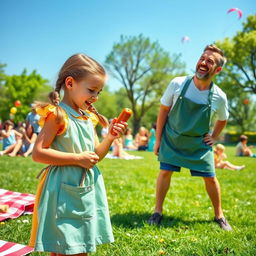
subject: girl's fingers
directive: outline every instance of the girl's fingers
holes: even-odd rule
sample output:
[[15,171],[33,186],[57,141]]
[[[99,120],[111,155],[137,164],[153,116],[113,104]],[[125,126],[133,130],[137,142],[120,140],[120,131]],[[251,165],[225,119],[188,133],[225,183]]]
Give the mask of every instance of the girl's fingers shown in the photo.
[[117,123],[113,126],[113,130],[114,129],[120,132],[124,132],[126,129],[128,125],[127,123],[123,122],[121,123]]
[[91,151],[90,156],[91,158],[97,160],[99,159],[99,157],[96,153],[92,152]]
[[116,123],[116,121],[115,119],[112,123],[113,126],[112,127],[110,130],[114,132],[112,135],[114,135],[114,137],[118,138],[125,133],[126,130],[128,125],[126,122],[121,121],[120,123]]

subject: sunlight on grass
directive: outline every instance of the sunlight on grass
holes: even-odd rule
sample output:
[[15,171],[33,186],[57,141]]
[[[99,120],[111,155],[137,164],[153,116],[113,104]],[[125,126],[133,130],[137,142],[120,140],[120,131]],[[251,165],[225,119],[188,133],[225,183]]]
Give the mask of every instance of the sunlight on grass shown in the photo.
[[[159,165],[153,153],[147,152],[132,152],[132,154],[143,156],[145,159],[130,160],[105,159],[98,165],[104,176],[115,239],[114,244],[107,244],[98,247],[95,256],[110,255],[122,256],[161,255],[256,255],[255,234],[255,216],[256,208],[255,204],[256,194],[255,170],[256,158],[241,158],[234,156],[234,147],[227,147],[228,161],[238,165],[246,164],[246,169],[239,171],[217,170],[217,175],[221,185],[223,209],[226,216],[233,228],[234,232],[223,232],[213,221],[213,210],[204,188],[204,184],[201,178],[191,177],[188,170],[183,169],[180,174],[173,175],[172,185],[165,202],[164,218],[161,227],[148,226],[147,221],[154,208],[155,196],[155,184],[158,173]],[[0,158],[0,188],[35,194],[37,183],[36,175],[44,165],[32,162],[31,158],[25,159],[20,157],[12,158],[5,156]],[[0,239],[26,244],[28,243],[31,225],[31,216],[23,216],[17,219],[7,221],[0,225],[1,232]],[[32,255],[47,255],[47,253],[35,253]],[[22,220],[28,220],[28,223],[23,223]]]

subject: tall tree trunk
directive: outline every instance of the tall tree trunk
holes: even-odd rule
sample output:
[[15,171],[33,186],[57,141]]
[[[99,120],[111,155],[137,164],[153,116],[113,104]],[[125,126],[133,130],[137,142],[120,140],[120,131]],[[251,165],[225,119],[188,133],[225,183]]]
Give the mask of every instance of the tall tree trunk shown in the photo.
[[134,117],[133,120],[133,136],[135,136],[139,130],[141,121],[141,118],[138,118]]

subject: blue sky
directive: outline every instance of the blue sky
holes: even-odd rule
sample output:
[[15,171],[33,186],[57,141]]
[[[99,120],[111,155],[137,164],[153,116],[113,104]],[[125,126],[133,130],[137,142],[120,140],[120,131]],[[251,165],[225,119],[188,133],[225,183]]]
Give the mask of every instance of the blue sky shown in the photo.
[[[107,55],[111,50],[114,43],[119,41],[121,35],[137,35],[141,33],[153,41],[158,41],[162,48],[171,53],[182,53],[182,59],[186,64],[188,73],[191,73],[205,45],[209,44],[217,40],[221,40],[225,37],[233,37],[237,31],[242,29],[242,24],[250,14],[255,14],[256,6],[255,0],[217,0],[213,1],[199,0],[192,1],[188,0],[122,0],[68,0],[0,0],[0,32],[1,36],[0,45],[0,63],[8,64],[5,70],[6,74],[20,74],[25,67],[30,72],[35,69],[40,74],[54,84],[60,67],[69,56],[78,52],[83,52],[103,63]],[[237,7],[243,11],[243,17],[239,20],[236,12],[227,14],[227,10],[233,7]],[[108,83],[113,91],[120,86],[111,76]],[[181,38],[189,35],[190,41],[181,44]]]

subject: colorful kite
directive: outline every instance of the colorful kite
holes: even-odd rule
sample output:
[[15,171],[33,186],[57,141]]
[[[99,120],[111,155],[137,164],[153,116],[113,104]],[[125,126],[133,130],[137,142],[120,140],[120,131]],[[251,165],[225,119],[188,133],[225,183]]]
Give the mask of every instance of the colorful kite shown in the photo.
[[236,11],[238,13],[239,17],[239,20],[241,18],[243,14],[241,10],[238,8],[232,8],[228,10],[227,13],[230,13]]

